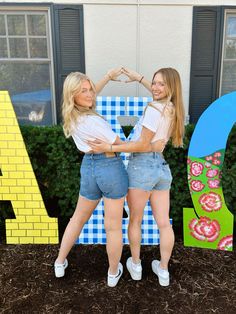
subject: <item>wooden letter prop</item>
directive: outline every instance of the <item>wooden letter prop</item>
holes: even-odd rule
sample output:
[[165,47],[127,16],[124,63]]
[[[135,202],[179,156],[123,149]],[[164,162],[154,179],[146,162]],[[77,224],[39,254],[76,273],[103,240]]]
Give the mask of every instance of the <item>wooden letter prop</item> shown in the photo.
[[0,167],[1,171],[0,182],[0,211],[2,201],[11,201],[12,206],[17,219],[6,219],[6,238],[7,244],[53,244],[58,243],[58,226],[56,218],[50,218],[47,213],[35,176],[21,133],[8,92],[4,91],[0,91]]
[[184,208],[184,245],[189,246],[232,251],[233,247],[233,215],[228,209],[225,202],[221,181],[221,175],[224,158],[227,139],[232,127],[236,121],[236,92],[222,96],[210,105],[200,118],[196,126],[189,146],[187,167],[188,171],[188,178],[189,186],[194,208]]

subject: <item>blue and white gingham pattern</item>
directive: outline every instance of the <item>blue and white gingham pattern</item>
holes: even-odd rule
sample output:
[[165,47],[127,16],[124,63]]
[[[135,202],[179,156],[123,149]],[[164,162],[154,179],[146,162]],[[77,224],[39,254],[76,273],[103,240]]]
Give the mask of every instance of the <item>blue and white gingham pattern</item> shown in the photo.
[[[144,110],[148,103],[152,101],[152,98],[150,97],[127,97],[126,114],[128,116],[135,116],[139,118],[142,116]],[[132,137],[134,130],[132,130],[128,138],[129,139]]]
[[[97,111],[111,124],[112,128],[122,140],[126,139],[122,129],[117,118],[119,116],[134,116],[141,117],[142,113],[148,102],[152,101],[152,97],[126,97],[111,97],[97,96]],[[76,243],[79,244],[106,244],[106,235],[104,227],[104,206],[103,201],[101,201],[84,227]],[[159,244],[159,231],[156,223],[153,217],[149,202],[144,210],[144,213],[142,225],[142,245],[154,245]],[[123,218],[122,228],[123,232],[123,244],[129,244],[127,233],[129,218]],[[128,154],[122,154],[122,158],[125,164],[127,164]],[[125,210],[129,216],[129,210],[126,202],[125,204]]]

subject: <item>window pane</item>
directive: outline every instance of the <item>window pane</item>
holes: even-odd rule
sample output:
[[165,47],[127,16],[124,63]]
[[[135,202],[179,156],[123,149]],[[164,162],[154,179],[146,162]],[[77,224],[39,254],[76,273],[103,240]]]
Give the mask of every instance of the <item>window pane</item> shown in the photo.
[[47,42],[46,38],[30,38],[29,41],[30,53],[30,57],[33,58],[47,58]]
[[44,36],[42,35],[46,36],[46,23],[45,16],[43,15],[28,15],[28,31],[29,35],[33,35]]
[[225,58],[228,59],[236,59],[236,39],[230,39],[232,40],[227,40],[226,43],[226,53]]
[[1,89],[9,91],[15,110],[17,116],[20,124],[47,125],[51,125],[53,121],[52,116],[52,108],[50,86],[50,72],[49,65],[43,63],[39,64],[17,63],[6,63],[1,62],[0,67],[0,81]]
[[13,58],[27,58],[27,45],[26,38],[11,38],[9,39],[10,51],[10,57]]
[[0,35],[6,35],[5,24],[4,15],[0,15]]
[[227,22],[227,37],[236,37],[236,17],[228,17]]
[[0,58],[6,58],[8,57],[7,52],[7,45],[6,38],[0,38]]
[[236,90],[236,62],[230,61],[225,61],[223,64],[222,84],[222,90],[221,95],[223,95]]
[[23,15],[7,15],[8,33],[10,35],[24,35],[26,34],[25,21],[25,16]]

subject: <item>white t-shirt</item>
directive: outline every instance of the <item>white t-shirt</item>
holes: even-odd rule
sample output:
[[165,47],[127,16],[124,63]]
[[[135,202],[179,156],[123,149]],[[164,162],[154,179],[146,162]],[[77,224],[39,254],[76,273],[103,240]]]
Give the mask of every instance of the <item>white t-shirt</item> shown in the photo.
[[134,129],[134,133],[131,139],[131,141],[138,141],[140,138],[143,126],[144,126],[156,134],[152,137],[151,143],[152,143],[157,140],[162,139],[168,141],[170,136],[169,132],[172,120],[174,107],[172,103],[165,104],[158,102],[152,102],[152,105],[156,107],[155,108],[148,106],[145,112],[145,113],[140,119],[136,125]]
[[98,116],[94,115],[88,115],[80,117],[76,125],[75,124],[73,129],[72,136],[72,137],[76,145],[79,150],[85,153],[89,152],[91,150],[90,146],[85,142],[88,141],[93,141],[97,139],[104,141],[110,144],[112,144],[115,142],[117,135],[112,129],[109,123],[102,118]]

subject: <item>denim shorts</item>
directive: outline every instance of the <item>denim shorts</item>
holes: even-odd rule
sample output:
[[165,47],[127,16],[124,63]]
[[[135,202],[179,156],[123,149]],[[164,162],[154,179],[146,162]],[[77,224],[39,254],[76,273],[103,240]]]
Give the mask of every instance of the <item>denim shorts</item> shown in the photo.
[[129,189],[141,189],[146,191],[159,190],[169,190],[171,186],[172,178],[171,172],[169,166],[162,156],[162,154],[154,152],[148,153],[132,153],[129,158],[129,161],[127,170],[129,178]]
[[114,157],[108,157],[103,153],[99,154],[86,154],[84,155],[80,170],[81,175],[80,188],[80,195],[90,200],[100,200],[103,196],[110,199],[118,199],[126,196],[128,189],[128,175],[122,160],[118,154],[114,154]]

